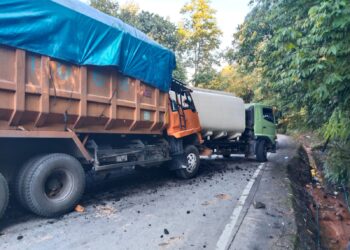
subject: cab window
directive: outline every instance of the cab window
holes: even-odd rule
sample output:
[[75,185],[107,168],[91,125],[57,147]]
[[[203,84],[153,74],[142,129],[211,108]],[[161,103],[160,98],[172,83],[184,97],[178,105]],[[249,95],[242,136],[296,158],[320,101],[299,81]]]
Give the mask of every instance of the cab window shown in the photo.
[[190,94],[188,93],[180,93],[170,92],[170,97],[171,107],[173,112],[178,111],[179,107],[180,108],[184,110],[190,109],[194,112],[196,111],[194,103],[192,98]]
[[268,121],[272,123],[274,123],[274,119],[273,110],[270,108],[263,108],[263,118]]
[[195,106],[191,95],[189,93],[185,93],[183,97],[183,103],[182,105],[184,110],[189,109],[190,109],[194,112],[196,112]]

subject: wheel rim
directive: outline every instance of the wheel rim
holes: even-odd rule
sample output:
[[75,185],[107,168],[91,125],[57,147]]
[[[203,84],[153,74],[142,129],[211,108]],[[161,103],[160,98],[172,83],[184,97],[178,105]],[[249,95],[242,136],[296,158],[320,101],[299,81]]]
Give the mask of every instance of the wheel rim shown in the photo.
[[74,185],[74,181],[72,176],[69,172],[69,171],[61,169],[58,169],[49,174],[49,175],[46,179],[44,184],[46,197],[50,200],[63,200],[68,196],[70,195],[73,189]]
[[197,163],[197,158],[195,154],[193,153],[191,153],[187,155],[187,168],[186,168],[188,172],[193,172],[195,170]]

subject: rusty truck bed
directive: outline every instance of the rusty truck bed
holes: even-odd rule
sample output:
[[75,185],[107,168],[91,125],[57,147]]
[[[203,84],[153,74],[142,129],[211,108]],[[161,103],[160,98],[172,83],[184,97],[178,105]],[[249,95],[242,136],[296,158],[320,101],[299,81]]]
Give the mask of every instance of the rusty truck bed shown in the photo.
[[148,86],[138,80],[121,75],[114,67],[82,67],[63,62],[44,56],[9,47],[0,46],[0,130],[49,131],[64,131],[69,129],[79,133],[106,133],[161,134],[166,125],[165,115],[167,110],[168,94],[164,93],[153,87]]

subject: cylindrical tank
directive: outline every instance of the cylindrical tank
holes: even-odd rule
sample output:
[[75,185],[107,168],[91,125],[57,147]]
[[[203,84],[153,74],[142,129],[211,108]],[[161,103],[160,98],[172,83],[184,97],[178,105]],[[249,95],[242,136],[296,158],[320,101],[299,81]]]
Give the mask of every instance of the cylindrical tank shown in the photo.
[[217,139],[225,138],[232,139],[241,135],[245,129],[245,106],[243,100],[229,93],[218,91],[208,90],[196,88],[192,88],[193,92],[192,95],[196,108],[198,112],[202,129],[202,134],[204,138]]

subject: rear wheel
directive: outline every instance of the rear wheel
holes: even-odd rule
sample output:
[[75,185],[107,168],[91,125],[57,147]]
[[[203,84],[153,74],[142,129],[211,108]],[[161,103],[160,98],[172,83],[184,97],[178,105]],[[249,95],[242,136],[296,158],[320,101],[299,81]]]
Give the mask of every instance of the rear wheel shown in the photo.
[[260,140],[257,142],[256,151],[256,157],[257,161],[262,162],[266,162],[267,160],[267,145],[265,140]]
[[70,211],[75,207],[81,198],[85,188],[85,173],[80,163],[72,156],[64,154],[50,154],[48,155],[42,156],[30,163],[28,162],[19,177],[20,181],[18,185],[19,200],[24,204],[24,206],[34,213],[41,216],[48,217],[52,217],[61,215]]
[[40,160],[42,156],[37,156],[35,157],[34,157],[25,162],[18,174],[15,180],[13,189],[14,191],[14,195],[17,200],[23,207],[28,209],[24,200],[23,194],[24,196],[24,190],[20,190],[24,188],[23,181],[26,175],[26,169],[28,169],[28,167],[34,164],[35,164],[36,161]]
[[198,149],[194,146],[190,145],[185,148],[184,153],[184,154],[181,161],[178,162],[186,168],[183,168],[176,170],[176,174],[179,178],[186,179],[193,178],[197,173],[199,169],[200,161],[199,153]]
[[5,212],[6,209],[8,204],[9,198],[9,190],[8,185],[6,179],[2,176],[4,175],[0,174],[0,218],[2,217]]

